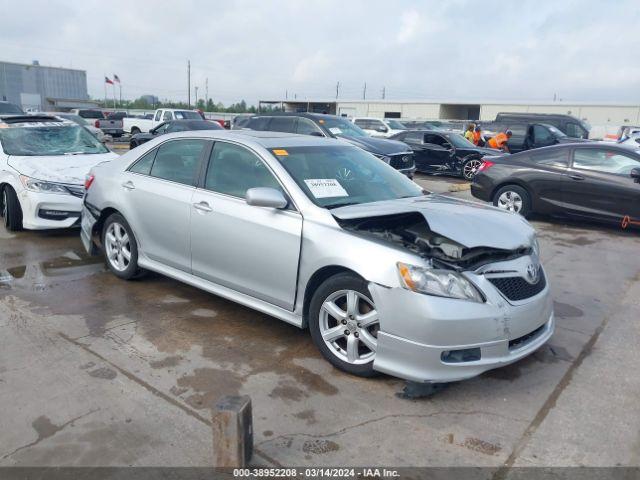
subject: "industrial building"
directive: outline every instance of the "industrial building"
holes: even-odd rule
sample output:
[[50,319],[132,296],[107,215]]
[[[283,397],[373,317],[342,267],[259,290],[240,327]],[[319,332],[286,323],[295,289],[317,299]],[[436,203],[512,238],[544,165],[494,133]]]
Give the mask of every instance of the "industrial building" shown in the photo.
[[25,110],[46,111],[67,110],[73,108],[87,108],[94,107],[98,104],[90,100],[88,95],[86,71],[76,69],[42,66],[36,61],[31,64],[23,64],[0,61],[0,100],[12,102],[20,106]]
[[498,112],[519,112],[568,114],[587,121],[592,125],[604,126],[640,123],[640,104],[624,104],[583,102],[507,102],[485,101],[481,102],[441,101],[429,101],[353,100],[286,100],[260,100],[259,107],[266,106],[278,107],[290,112],[301,111],[335,114],[348,117],[358,116],[382,118],[416,119],[432,120],[441,119],[454,120],[494,120]]

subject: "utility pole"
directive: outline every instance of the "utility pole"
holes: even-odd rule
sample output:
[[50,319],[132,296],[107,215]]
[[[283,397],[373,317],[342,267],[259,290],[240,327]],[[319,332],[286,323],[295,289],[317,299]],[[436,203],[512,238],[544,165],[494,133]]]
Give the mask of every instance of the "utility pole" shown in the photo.
[[195,93],[195,106],[197,109],[198,103],[198,86],[196,86],[194,87]]
[[206,78],[205,81],[205,105],[208,105],[209,98],[208,87],[208,78]]
[[338,99],[339,95],[340,82],[338,81],[336,85],[336,99]]
[[188,86],[188,91],[187,89],[188,95],[188,108],[190,108],[191,104],[190,105],[191,91],[191,83],[190,64],[190,60],[188,60],[187,68]]
[[384,101],[386,94],[386,89],[383,85],[381,96],[381,97]]
[[289,99],[288,98],[288,90],[285,90],[285,100]]
[[367,99],[366,98],[366,91],[367,85],[365,81],[363,91],[363,100]]

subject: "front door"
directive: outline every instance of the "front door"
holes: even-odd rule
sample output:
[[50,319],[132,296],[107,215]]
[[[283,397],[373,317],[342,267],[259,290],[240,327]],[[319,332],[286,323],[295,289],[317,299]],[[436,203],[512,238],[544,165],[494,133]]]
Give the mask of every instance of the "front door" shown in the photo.
[[430,172],[447,171],[451,170],[453,159],[452,150],[453,148],[446,138],[438,134],[426,133],[423,138],[423,143],[414,156],[418,170]]
[[563,194],[567,206],[573,215],[598,219],[621,225],[626,216],[633,221],[640,221],[640,184],[634,182],[630,175],[631,169],[640,167],[640,157],[632,152],[622,152],[618,149],[596,148],[584,148],[576,147],[573,151],[572,165],[568,172],[567,182]]
[[189,229],[192,197],[195,191],[195,181],[204,153],[209,142],[195,139],[181,139],[166,142],[144,155],[122,175],[120,185],[126,209],[123,213],[134,230],[141,251],[150,259],[187,272],[191,270],[191,259]]
[[195,275],[289,310],[293,310],[295,298],[302,229],[302,215],[293,208],[279,209],[251,206],[245,202],[246,190],[256,187],[269,187],[283,190],[278,181],[259,156],[245,147],[217,140],[213,149],[202,189],[197,189],[192,201],[191,224],[192,271]]

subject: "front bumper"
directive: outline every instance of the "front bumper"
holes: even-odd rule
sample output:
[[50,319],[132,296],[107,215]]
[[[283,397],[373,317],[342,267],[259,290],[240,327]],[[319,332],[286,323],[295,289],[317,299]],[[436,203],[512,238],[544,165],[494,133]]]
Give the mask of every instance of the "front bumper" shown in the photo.
[[[369,288],[380,317],[380,328],[374,366],[375,370],[411,381],[436,383],[457,381],[476,376],[486,371],[512,363],[532,353],[546,342],[554,333],[555,323],[552,302],[548,285],[538,294],[522,302],[510,303],[496,290],[485,284],[482,289],[487,297],[485,304],[418,294],[401,288],[389,288],[370,283]],[[467,361],[444,361],[451,351],[478,352],[480,357]]]
[[73,227],[79,225],[81,211],[82,209],[82,199],[69,194],[39,193],[24,189],[18,193],[18,198],[22,209],[23,217],[23,227],[26,229],[35,230],[65,228]]

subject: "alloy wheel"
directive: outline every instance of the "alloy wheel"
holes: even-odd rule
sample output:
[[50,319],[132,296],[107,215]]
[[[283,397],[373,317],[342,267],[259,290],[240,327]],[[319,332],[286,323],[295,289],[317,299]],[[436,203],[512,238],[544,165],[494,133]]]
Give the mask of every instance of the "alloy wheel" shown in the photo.
[[482,163],[482,161],[478,159],[474,159],[469,161],[464,164],[463,169],[463,177],[467,180],[471,180],[474,176],[478,169]]
[[319,328],[322,338],[332,354],[342,360],[355,365],[369,363],[375,356],[377,345],[377,333],[379,329],[379,321],[378,314],[372,302],[364,295],[354,290],[340,290],[327,297],[323,303],[320,311]]
[[131,246],[129,237],[125,228],[119,222],[112,222],[108,228],[105,237],[105,247],[107,258],[111,266],[116,270],[121,272],[127,269],[131,260]]
[[513,191],[508,190],[504,192],[499,196],[498,201],[498,207],[505,210],[513,212],[518,213],[522,210],[523,200],[519,194]]

